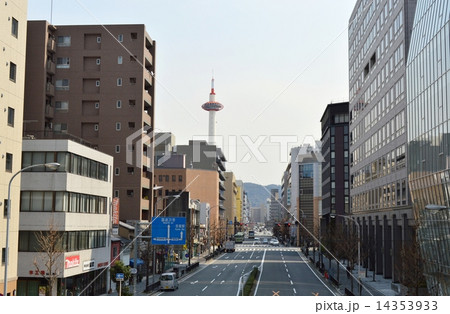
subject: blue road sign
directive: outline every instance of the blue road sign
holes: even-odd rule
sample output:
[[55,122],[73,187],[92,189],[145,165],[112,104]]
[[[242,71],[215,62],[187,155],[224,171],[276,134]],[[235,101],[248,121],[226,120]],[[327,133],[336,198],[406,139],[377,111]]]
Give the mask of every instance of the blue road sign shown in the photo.
[[157,217],[152,219],[152,224],[151,228],[152,234],[152,245],[182,245],[186,244],[186,217]]
[[124,279],[124,273],[116,273],[116,281],[123,281]]

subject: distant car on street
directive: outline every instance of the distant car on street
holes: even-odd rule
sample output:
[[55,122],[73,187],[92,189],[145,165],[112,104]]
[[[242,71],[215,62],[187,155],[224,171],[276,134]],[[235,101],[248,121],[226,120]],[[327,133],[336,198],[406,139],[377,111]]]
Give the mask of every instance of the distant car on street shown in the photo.
[[267,238],[263,238],[262,243],[264,244],[268,244],[269,243]]
[[270,244],[270,245],[275,246],[279,246],[280,243],[279,242],[277,239],[271,239]]

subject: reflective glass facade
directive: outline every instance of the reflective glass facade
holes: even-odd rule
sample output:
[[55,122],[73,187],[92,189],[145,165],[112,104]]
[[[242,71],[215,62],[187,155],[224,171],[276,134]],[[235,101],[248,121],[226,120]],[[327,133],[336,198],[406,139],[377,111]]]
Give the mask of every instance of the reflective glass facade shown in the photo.
[[[409,184],[418,231],[418,238],[424,263],[424,272],[429,293],[433,295],[450,295],[450,224],[448,208],[450,204],[450,82],[450,2],[446,0],[424,0],[418,2],[413,26],[407,65],[407,80],[408,162]],[[439,209],[432,209],[432,205],[441,205]]]

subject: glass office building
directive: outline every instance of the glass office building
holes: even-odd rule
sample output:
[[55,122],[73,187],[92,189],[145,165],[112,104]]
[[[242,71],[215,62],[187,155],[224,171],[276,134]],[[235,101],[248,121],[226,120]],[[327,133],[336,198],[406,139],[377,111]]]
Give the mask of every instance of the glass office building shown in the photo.
[[432,295],[450,295],[450,222],[449,218],[450,196],[450,95],[450,2],[446,0],[424,0],[417,2],[415,17],[411,37],[410,47],[407,63],[407,90],[408,152],[408,170],[409,184],[417,226],[419,242],[424,263],[424,274],[426,278],[428,291]]

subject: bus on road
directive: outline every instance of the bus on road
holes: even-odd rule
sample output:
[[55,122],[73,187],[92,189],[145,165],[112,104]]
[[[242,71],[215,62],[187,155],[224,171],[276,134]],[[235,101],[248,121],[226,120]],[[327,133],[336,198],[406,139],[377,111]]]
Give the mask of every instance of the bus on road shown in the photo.
[[250,239],[254,239],[255,235],[255,232],[253,230],[249,230],[251,231],[248,231],[248,238]]
[[244,234],[243,232],[239,232],[234,235],[234,239],[235,243],[243,243],[244,239]]

